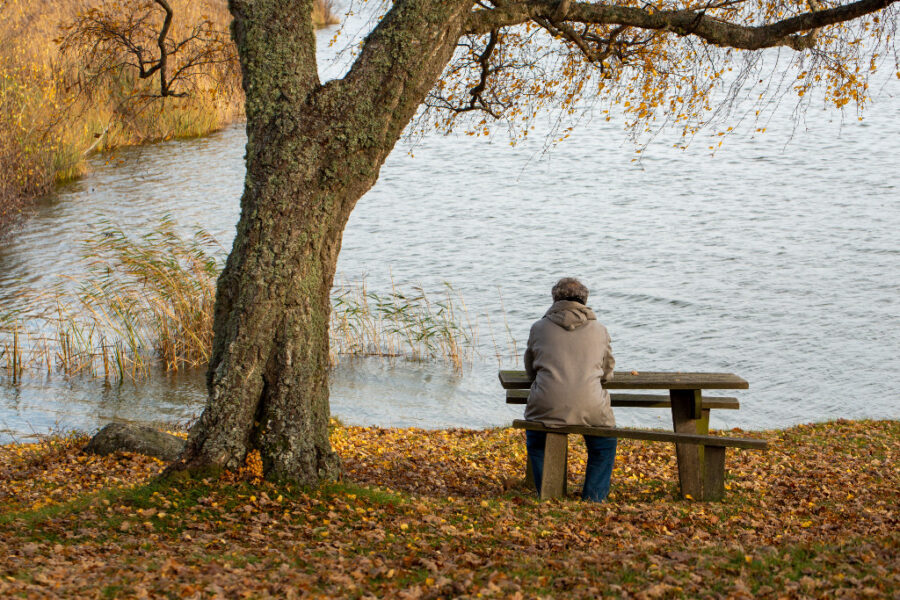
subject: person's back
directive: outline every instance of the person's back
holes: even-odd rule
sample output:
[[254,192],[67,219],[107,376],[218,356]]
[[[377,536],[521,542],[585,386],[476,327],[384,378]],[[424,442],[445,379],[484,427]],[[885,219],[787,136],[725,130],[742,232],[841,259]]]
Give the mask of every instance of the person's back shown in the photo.
[[561,300],[554,303],[544,316],[532,325],[525,357],[525,367],[529,376],[534,378],[525,413],[526,419],[540,422],[546,426],[583,425],[614,427],[615,423],[608,393],[602,383],[611,377],[614,365],[608,332],[597,320],[590,308],[574,300]]

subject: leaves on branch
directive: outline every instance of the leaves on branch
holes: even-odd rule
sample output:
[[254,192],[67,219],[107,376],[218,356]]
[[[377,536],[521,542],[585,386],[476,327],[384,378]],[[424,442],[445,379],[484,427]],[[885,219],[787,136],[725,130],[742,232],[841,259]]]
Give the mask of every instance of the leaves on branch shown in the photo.
[[[490,135],[489,120],[498,120],[509,126],[513,140],[527,136],[534,118],[547,108],[556,115],[555,142],[565,138],[570,130],[562,126],[583,116],[610,118],[621,111],[634,138],[647,138],[666,125],[675,125],[688,139],[707,124],[725,120],[740,99],[744,110],[759,112],[776,105],[786,93],[796,93],[799,107],[809,106],[810,90],[821,87],[825,103],[841,110],[849,105],[859,110],[869,101],[868,78],[884,60],[900,69],[896,45],[897,7],[894,0],[862,0],[855,2],[788,2],[781,0],[623,0],[612,3],[507,0],[477,3],[455,56],[426,101],[418,123],[421,130],[433,128],[446,132],[462,127],[470,135]],[[760,49],[779,46],[791,49],[786,57],[777,56],[778,72],[767,66]]]

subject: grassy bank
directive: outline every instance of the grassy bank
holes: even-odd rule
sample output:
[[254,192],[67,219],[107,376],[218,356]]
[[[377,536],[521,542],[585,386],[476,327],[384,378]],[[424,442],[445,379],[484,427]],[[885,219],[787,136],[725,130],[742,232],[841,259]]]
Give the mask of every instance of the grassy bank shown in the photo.
[[[233,477],[163,483],[152,480],[164,465],[141,456],[88,457],[79,453],[87,438],[73,437],[0,449],[0,566],[0,594],[4,597],[230,597],[554,598],[563,597],[706,598],[893,598],[900,587],[900,475],[900,421],[841,421],[759,433],[773,443],[769,453],[729,452],[726,501],[709,505],[676,499],[674,450],[667,446],[621,441],[610,502],[590,506],[573,499],[540,504],[519,483],[525,455],[521,432],[506,429],[423,431],[334,426],[331,441],[344,460],[344,480],[312,491]],[[581,443],[574,445],[575,472],[583,471],[584,453]]]
[[[162,21],[161,9],[148,2],[119,3],[114,0],[7,0],[0,2],[0,161],[5,166],[0,176],[0,227],[10,222],[28,201],[50,190],[55,183],[83,175],[87,169],[86,157],[92,152],[155,141],[204,135],[243,117],[243,102],[235,53],[227,32],[231,18],[225,2],[210,0],[169,0],[175,14],[169,39],[174,43],[190,36],[195,26],[208,20],[203,39],[220,39],[223,46],[217,50],[216,63],[206,65],[189,78],[186,97],[148,98],[154,91],[154,79],[136,80],[134,68],[113,69],[96,79],[85,94],[84,83],[94,78],[99,66],[86,62],[84,53],[60,51],[62,39],[72,31],[65,29],[89,9],[106,7],[114,15],[124,15],[136,5],[152,16],[152,28]],[[318,27],[337,22],[330,0],[316,0],[313,15]],[[173,57],[173,70],[180,65]]]

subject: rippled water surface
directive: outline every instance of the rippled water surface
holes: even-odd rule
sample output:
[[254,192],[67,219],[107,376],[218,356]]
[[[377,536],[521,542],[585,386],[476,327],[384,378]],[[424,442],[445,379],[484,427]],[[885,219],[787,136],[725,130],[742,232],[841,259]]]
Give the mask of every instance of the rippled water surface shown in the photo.
[[[523,345],[530,325],[549,305],[549,289],[560,275],[578,275],[593,290],[589,303],[609,329],[620,369],[732,371],[752,384],[740,395],[741,411],[718,411],[714,426],[765,428],[832,418],[898,418],[900,409],[900,108],[896,82],[890,82],[861,122],[812,109],[795,132],[787,110],[775,115],[765,136],[733,136],[714,157],[701,139],[684,153],[659,140],[637,162],[619,126],[597,121],[582,126],[566,142],[544,156],[538,143],[511,148],[502,134],[494,139],[430,137],[412,150],[399,144],[384,166],[378,183],[359,203],[346,229],[338,277],[367,280],[370,290],[385,291],[395,282],[413,282],[438,292],[447,280],[462,294],[480,333],[482,355],[459,377],[443,365],[373,361],[344,362],[333,372],[332,413],[351,423],[432,427],[502,425],[521,414],[521,407],[506,407],[497,378],[490,322],[499,346],[505,345],[502,305],[512,334]],[[92,176],[67,186],[41,204],[19,231],[0,244],[0,302],[12,306],[23,289],[40,289],[77,270],[78,246],[101,216],[136,234],[153,226],[164,212],[174,215],[180,224],[204,227],[230,246],[243,180],[243,130],[235,127],[203,139],[158,144],[94,159]],[[0,440],[45,432],[52,427],[92,429],[110,420],[177,421],[198,413],[205,399],[200,373],[111,387],[91,380],[34,379],[0,386]],[[620,424],[668,423],[666,413],[617,411]]]

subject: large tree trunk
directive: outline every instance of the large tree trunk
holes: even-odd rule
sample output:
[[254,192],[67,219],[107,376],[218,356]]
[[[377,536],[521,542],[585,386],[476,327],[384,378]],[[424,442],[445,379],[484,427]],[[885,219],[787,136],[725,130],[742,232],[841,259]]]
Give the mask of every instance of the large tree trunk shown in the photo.
[[214,325],[214,346],[208,373],[209,401],[174,469],[202,467],[240,468],[250,450],[259,449],[267,476],[313,483],[337,473],[338,461],[328,441],[328,333],[330,294],[344,227],[357,200],[375,183],[380,166],[451,56],[470,2],[400,1],[369,37],[357,63],[345,79],[322,86],[318,83],[313,33],[309,19],[311,0],[231,0],[234,34],[241,57],[247,101],[247,173],[236,240],[218,284]]

